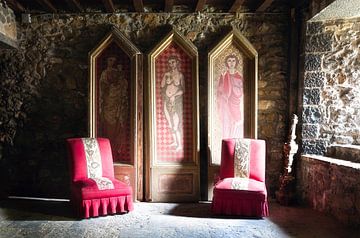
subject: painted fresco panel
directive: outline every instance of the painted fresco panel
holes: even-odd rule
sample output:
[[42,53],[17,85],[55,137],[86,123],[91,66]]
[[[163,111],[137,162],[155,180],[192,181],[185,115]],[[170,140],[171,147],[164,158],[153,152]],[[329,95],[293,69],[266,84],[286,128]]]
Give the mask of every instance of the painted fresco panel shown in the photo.
[[96,98],[97,96],[96,107],[97,120],[96,124],[97,128],[97,136],[102,137],[109,138],[111,143],[113,158],[114,162],[131,162],[131,120],[130,116],[131,90],[131,86],[130,82],[131,76],[131,72],[130,59],[124,51],[118,46],[116,42],[111,42],[96,60]]
[[193,131],[193,122],[192,118],[193,114],[192,107],[193,84],[192,71],[192,59],[175,43],[173,42],[163,50],[155,59],[156,83],[156,122],[157,158],[158,162],[185,162],[192,161],[193,149],[192,141]]

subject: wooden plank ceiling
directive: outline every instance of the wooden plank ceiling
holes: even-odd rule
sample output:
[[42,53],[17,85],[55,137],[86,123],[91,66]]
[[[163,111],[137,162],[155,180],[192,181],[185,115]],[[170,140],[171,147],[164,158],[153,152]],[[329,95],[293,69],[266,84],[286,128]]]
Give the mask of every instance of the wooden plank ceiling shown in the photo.
[[17,14],[26,13],[42,14],[47,13],[110,13],[133,12],[170,12],[193,12],[204,11],[228,13],[245,12],[249,13],[254,12],[279,12],[289,8],[291,2],[295,2],[295,0],[212,0],[4,0]]

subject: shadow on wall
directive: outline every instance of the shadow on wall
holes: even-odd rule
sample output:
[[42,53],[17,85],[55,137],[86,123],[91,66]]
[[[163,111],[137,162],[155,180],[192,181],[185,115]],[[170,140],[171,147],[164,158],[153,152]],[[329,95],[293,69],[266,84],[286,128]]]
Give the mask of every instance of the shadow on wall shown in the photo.
[[12,98],[18,99],[20,107],[18,111],[7,107],[4,115],[9,117],[13,114],[19,114],[12,120],[17,124],[13,129],[15,137],[12,144],[3,145],[0,173],[0,177],[6,186],[6,195],[65,198],[69,197],[69,180],[67,162],[67,155],[65,143],[65,138],[87,136],[88,114],[88,61],[87,54],[96,42],[108,28],[100,24],[95,27],[78,27],[76,33],[67,30],[75,26],[68,25],[61,27],[55,24],[60,33],[55,36],[51,34],[52,27],[45,27],[49,23],[43,22],[44,27],[34,29],[24,29],[25,33],[31,32],[26,40],[20,42],[22,52],[5,52],[1,63],[5,64],[5,76],[8,76],[5,81],[14,81],[16,85],[7,89]]
[[[69,197],[67,159],[67,154],[65,144],[65,139],[69,137],[80,135],[86,135],[87,117],[87,94],[86,69],[79,69],[74,62],[63,62],[63,64],[55,65],[49,71],[39,86],[37,95],[30,99],[32,101],[25,102],[26,106],[21,113],[26,113],[26,119],[21,127],[18,125],[15,137],[13,141],[13,145],[4,146],[1,173],[6,182],[7,188],[9,195],[33,196],[40,197],[40,196],[64,198]],[[71,71],[71,75],[67,74]]]
[[[16,195],[48,196],[62,198],[69,197],[67,158],[65,139],[75,134],[86,135],[87,116],[86,109],[86,100],[85,95],[66,87],[66,82],[61,74],[57,75],[48,75],[51,81],[56,80],[57,82],[52,82],[46,81],[40,91],[41,98],[36,99],[34,103],[28,120],[25,124],[23,128],[19,129],[14,141],[15,146],[7,148],[7,152],[4,156],[7,161],[6,165],[9,181],[14,187],[10,189]],[[80,88],[86,88],[85,85]]]

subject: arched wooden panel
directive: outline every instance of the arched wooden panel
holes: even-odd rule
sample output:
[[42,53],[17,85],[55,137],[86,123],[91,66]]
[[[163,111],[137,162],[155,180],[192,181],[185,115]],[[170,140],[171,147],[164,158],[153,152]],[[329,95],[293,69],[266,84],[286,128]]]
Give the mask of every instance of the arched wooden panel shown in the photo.
[[198,54],[194,45],[182,36],[176,30],[172,30],[148,55],[147,94],[146,117],[147,127],[146,153],[147,171],[147,180],[146,195],[148,200],[157,201],[198,201],[199,197],[199,141],[198,88]]
[[221,143],[223,138],[257,138],[257,79],[258,55],[255,49],[247,39],[238,31],[234,29],[221,40],[208,54],[208,197],[211,201],[214,181],[217,176],[221,159]]
[[143,116],[143,100],[142,53],[119,31],[114,27],[89,54],[90,64],[90,85],[89,89],[90,101],[89,116],[90,114],[90,137],[102,137],[109,138],[111,143],[113,155],[115,175],[117,178],[132,185],[135,199],[143,200],[143,137],[142,132]]

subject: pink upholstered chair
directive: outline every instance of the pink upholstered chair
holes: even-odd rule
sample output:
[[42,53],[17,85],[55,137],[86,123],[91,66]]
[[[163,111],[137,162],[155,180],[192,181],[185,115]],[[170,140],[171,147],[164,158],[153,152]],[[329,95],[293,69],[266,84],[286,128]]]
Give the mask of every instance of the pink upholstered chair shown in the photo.
[[220,167],[219,180],[215,185],[213,192],[213,199],[211,209],[213,215],[230,215],[250,217],[263,217],[269,215],[268,209],[267,194],[265,183],[265,160],[266,148],[265,141],[252,139],[223,139],[222,144],[221,164]]
[[104,138],[72,138],[67,140],[70,157],[71,189],[71,200],[73,205],[76,210],[78,216],[84,218],[95,217],[101,215],[120,213],[125,213],[133,210],[132,188],[126,184],[114,178],[114,172],[112,154],[109,140]]

